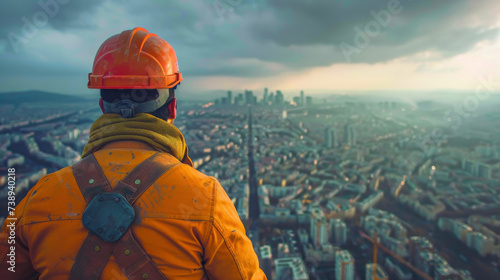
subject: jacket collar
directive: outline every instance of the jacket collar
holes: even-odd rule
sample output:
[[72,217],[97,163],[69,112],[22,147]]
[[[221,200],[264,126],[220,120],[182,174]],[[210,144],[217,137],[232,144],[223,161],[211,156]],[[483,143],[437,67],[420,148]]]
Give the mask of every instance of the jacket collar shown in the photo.
[[159,151],[159,150],[144,142],[138,141],[128,140],[124,140],[122,141],[118,141],[110,142],[97,149],[97,150],[104,149],[130,149],[149,150],[154,150]]

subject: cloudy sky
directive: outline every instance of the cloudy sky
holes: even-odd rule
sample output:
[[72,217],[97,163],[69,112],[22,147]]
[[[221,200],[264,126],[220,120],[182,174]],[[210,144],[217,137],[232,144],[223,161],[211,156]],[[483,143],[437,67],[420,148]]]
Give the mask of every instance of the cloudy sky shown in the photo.
[[0,12],[0,91],[15,91],[35,89],[63,93],[89,93],[86,84],[96,50],[106,38],[139,25],[167,40],[175,48],[184,78],[182,89],[186,94],[215,90],[234,90],[251,89],[260,91],[267,86],[272,90],[280,89],[289,94],[303,89],[310,93],[329,93],[379,91],[473,91],[482,77],[500,81],[500,2],[496,0],[368,0],[175,0],[142,1],[120,0],[35,0],[29,1],[5,1]]

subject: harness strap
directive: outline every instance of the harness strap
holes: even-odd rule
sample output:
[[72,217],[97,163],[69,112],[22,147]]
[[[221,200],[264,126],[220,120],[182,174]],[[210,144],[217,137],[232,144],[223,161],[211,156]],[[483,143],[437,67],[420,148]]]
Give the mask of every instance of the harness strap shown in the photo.
[[[134,238],[129,226],[126,232],[117,242],[105,242],[89,230],[87,237],[79,251],[70,272],[69,280],[98,280],[112,253],[123,273],[130,279],[167,279],[151,258]],[[86,157],[72,166],[73,173],[77,183],[88,205],[97,194],[104,192],[112,192],[122,194],[131,205],[160,177],[171,168],[181,163],[169,154],[158,152],[139,164],[122,180],[112,189],[102,171],[93,154]]]
[[113,189],[113,191],[124,196],[132,206],[140,196],[167,171],[174,166],[180,164],[179,161],[169,154],[165,153],[156,153],[156,154],[148,158],[130,172],[123,180],[119,181]]
[[82,160],[76,163],[72,167],[72,171],[78,185],[85,200],[88,205],[97,194],[105,192],[111,192],[111,189],[107,180],[102,170],[93,154],[89,155]]

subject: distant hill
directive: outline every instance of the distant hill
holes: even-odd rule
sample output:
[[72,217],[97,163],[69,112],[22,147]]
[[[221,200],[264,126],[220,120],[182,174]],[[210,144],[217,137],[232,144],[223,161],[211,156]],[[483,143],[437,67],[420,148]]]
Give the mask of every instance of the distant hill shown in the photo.
[[89,100],[79,96],[53,93],[34,90],[29,91],[15,92],[4,92],[0,93],[0,104],[10,104],[19,105],[22,103],[32,102],[34,103],[43,102],[66,103],[80,102]]

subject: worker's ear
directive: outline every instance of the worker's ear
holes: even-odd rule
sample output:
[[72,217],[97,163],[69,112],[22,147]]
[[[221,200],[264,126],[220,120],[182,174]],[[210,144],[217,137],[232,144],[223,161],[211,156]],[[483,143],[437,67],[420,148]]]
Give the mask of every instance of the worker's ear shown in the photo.
[[101,97],[99,100],[99,105],[103,114],[105,113],[104,104],[103,105],[103,100]]
[[168,108],[169,114],[169,119],[173,119],[173,121],[176,117],[177,106],[176,99],[176,98],[174,97],[170,102],[170,103],[167,108]]

